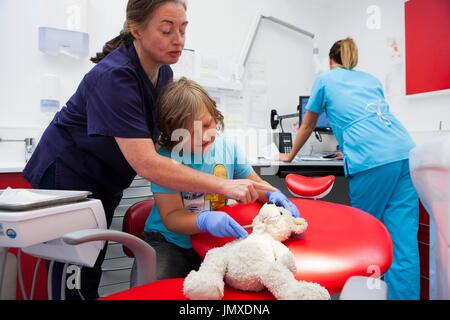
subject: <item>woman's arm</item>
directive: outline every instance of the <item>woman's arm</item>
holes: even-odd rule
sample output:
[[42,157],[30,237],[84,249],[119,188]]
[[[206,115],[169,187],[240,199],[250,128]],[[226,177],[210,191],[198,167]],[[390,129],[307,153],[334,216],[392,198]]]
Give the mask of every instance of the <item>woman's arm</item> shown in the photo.
[[[248,179],[259,183],[263,183],[269,186],[271,186],[268,182],[263,180],[254,170],[251,175],[246,178]],[[256,199],[260,202],[265,203],[268,201],[267,195],[267,191],[260,191],[262,190],[258,191],[258,199]]]
[[175,161],[166,157],[161,156],[156,152],[154,142],[150,139],[129,139],[116,137],[116,141],[124,156],[128,162],[138,175],[150,181],[169,189],[190,192],[198,192],[222,194],[231,199],[234,199],[241,203],[247,203],[255,201],[258,197],[257,190],[266,191],[274,191],[275,189],[266,184],[248,180],[226,180],[194,170]]
[[160,214],[162,220],[167,229],[173,232],[189,235],[195,234],[201,232],[198,228],[196,223],[196,219],[197,213],[191,213],[185,210],[182,199],[179,193],[173,194],[154,193],[154,198]]
[[308,110],[306,113],[301,125],[297,132],[295,141],[290,153],[288,154],[280,154],[279,159],[281,161],[291,162],[295,157],[300,150],[308,139],[316,127],[319,116],[317,113]]

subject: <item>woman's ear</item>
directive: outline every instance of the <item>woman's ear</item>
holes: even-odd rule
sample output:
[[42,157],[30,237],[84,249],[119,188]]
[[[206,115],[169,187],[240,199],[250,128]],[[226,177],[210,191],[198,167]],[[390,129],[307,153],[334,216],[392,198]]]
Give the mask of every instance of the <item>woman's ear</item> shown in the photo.
[[128,26],[129,31],[132,35],[134,39],[139,40],[143,37],[142,36],[139,26],[136,23],[130,22]]

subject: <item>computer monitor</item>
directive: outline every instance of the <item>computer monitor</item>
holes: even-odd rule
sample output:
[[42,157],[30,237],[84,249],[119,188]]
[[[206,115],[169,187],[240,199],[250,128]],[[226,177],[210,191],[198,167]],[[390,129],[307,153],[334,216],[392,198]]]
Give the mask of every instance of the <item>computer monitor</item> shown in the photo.
[[[331,126],[325,113],[322,113],[319,117],[316,127],[315,131],[326,132],[330,132],[332,131]],[[300,96],[299,99],[299,105],[300,125],[306,113],[306,106],[308,102],[310,97],[308,96]]]

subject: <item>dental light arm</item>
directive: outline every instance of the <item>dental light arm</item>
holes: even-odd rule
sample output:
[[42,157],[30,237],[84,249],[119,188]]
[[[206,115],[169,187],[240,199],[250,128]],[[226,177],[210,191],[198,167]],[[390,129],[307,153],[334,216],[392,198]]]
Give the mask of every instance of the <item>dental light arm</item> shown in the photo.
[[[239,62],[242,68],[244,68],[248,60],[250,53],[255,41],[257,33],[263,19],[267,20],[280,25],[289,29],[296,32],[315,40],[313,44],[313,60],[315,67],[316,74],[323,71],[321,65],[319,57],[319,50],[318,45],[317,38],[315,34],[292,24],[275,17],[258,13],[251,26],[246,40],[242,49]],[[239,78],[243,77],[241,73],[238,77]]]
[[114,241],[122,244],[129,248],[133,253],[135,257],[137,266],[137,285],[142,285],[147,284],[156,280],[156,254],[154,249],[144,241],[130,234],[112,230],[107,230],[91,229],[89,230],[83,230],[69,233],[63,236],[64,242],[71,245],[77,245],[89,242],[102,241]]

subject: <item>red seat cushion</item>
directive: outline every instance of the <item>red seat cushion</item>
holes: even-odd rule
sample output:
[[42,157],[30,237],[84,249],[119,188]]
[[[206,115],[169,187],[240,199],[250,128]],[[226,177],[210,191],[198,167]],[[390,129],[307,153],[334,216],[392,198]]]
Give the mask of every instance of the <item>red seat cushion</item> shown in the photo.
[[335,179],[333,175],[322,177],[307,177],[296,174],[290,174],[286,176],[286,184],[291,193],[296,196],[305,197],[316,197],[323,194],[333,186]]
[[[184,278],[177,278],[175,279],[162,280],[121,292],[101,299],[102,300],[188,300],[183,293],[183,286]],[[265,290],[260,292],[247,292],[236,290],[225,285],[224,295],[223,300],[275,300],[274,296],[269,291]]]
[[[133,235],[141,239],[144,239],[143,233],[146,221],[151,211],[154,204],[154,200],[146,200],[137,203],[131,206],[127,211],[124,217],[122,231]],[[124,253],[129,257],[134,257],[133,253],[127,248],[123,246]]]
[[[371,276],[373,272],[377,271],[381,274],[385,273],[391,265],[393,252],[392,243],[389,233],[382,223],[369,214],[357,209],[347,206],[323,201],[302,199],[290,199],[298,208],[308,223],[308,229],[301,236],[293,236],[284,243],[295,256],[297,268],[296,279],[316,282],[326,287],[332,294],[340,292],[347,279],[352,276]],[[254,217],[258,214],[262,204],[258,203],[253,203],[246,205],[236,205],[220,208],[242,225],[251,224]],[[206,233],[200,233],[191,237],[191,241],[194,248],[203,258],[211,248],[222,246],[234,238],[218,238]]]

